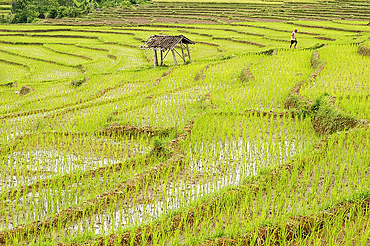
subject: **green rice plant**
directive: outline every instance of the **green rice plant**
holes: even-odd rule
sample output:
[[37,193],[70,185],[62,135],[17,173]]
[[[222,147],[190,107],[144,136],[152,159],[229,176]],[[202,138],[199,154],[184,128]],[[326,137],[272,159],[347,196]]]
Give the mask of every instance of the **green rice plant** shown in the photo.
[[367,106],[366,91],[369,85],[365,78],[368,73],[367,58],[356,53],[357,46],[351,45],[344,46],[340,45],[336,46],[331,46],[320,51],[321,58],[328,63],[323,71],[313,84],[307,84],[302,90],[302,94],[310,98],[317,97],[324,91],[330,95],[335,97],[335,104],[340,108],[358,118],[368,118],[366,106]]
[[[356,212],[332,214],[328,220],[309,220],[309,216],[347,202],[367,199],[369,134],[367,118],[367,58],[357,53],[358,45],[352,43],[364,40],[369,36],[369,29],[360,22],[341,21],[326,22],[298,21],[283,23],[253,21],[224,24],[155,24],[125,27],[99,26],[1,26],[2,47],[0,65],[0,155],[0,244],[54,245],[60,243],[120,243],[169,245],[222,244],[245,245],[245,239],[266,244],[315,243],[322,238],[333,244],[352,241],[357,244],[365,244],[368,234],[368,224]],[[298,3],[266,3],[193,4],[166,3],[167,9],[149,5],[135,11],[115,10],[117,14],[135,18],[143,13],[153,16],[162,15],[190,21],[197,15],[204,21],[224,22],[229,15],[231,20],[250,20],[260,11],[265,19],[291,19],[292,15],[283,8],[295,8]],[[157,33],[173,35],[183,34],[197,43],[190,46],[192,62],[172,67],[173,57],[165,59],[166,66],[152,68],[152,52],[138,49],[149,36]],[[310,3],[303,3],[311,8],[299,10],[313,18],[330,18],[339,15],[330,9],[333,3],[324,3],[320,8]],[[305,105],[307,113],[302,115],[293,108],[285,108],[290,94]],[[288,50],[290,31],[297,26],[299,30],[299,41],[302,49]],[[313,49],[319,49],[320,59],[326,62],[323,71],[309,63]],[[333,127],[326,124],[326,117],[331,124],[341,124],[342,119],[349,119],[356,123],[348,127]],[[31,93],[23,95],[16,94],[24,84],[36,89]],[[341,4],[342,8],[354,14],[363,8],[359,5],[350,10]],[[330,130],[323,136],[317,134],[320,127]],[[248,81],[240,77],[248,66]],[[93,13],[87,21],[99,21]],[[101,18],[114,18],[103,13]],[[344,235],[339,243],[337,235]]]
[[[256,61],[257,59],[246,56],[244,59],[247,63],[249,59],[256,62],[249,68],[255,79],[245,84],[241,84],[237,87],[233,86],[232,89],[221,90],[217,93],[212,94],[212,99],[215,104],[220,104],[220,110],[235,111],[244,111],[253,108],[257,110],[266,111],[272,110],[276,111],[280,111],[286,99],[286,94],[293,86],[297,82],[304,79],[312,70],[310,69],[308,64],[302,64],[301,66],[297,66],[298,60],[302,60],[302,56],[308,57],[310,51],[300,51],[298,56],[291,56],[291,51],[282,51],[276,56],[263,58],[260,62]],[[232,76],[230,80],[237,80],[240,70],[233,73],[231,69],[230,74]],[[230,63],[231,67],[235,69],[237,67]],[[278,89],[280,93],[276,93]],[[233,103],[225,103],[230,101]],[[259,105],[256,109],[255,105]]]

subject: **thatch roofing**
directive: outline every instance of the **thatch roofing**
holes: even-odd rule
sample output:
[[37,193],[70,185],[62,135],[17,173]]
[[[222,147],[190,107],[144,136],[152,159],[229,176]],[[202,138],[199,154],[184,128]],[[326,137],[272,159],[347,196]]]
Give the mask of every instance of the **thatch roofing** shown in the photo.
[[194,42],[182,35],[175,36],[165,35],[153,35],[139,48],[144,49],[154,49],[167,50],[171,50],[175,48],[175,46],[181,42],[184,44],[195,44]]

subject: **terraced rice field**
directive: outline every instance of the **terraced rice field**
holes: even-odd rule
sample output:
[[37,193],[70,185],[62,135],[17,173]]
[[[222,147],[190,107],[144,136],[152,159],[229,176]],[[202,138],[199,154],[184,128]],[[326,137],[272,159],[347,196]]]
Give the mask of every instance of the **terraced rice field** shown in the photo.
[[[177,16],[178,24],[171,19],[123,26],[115,15],[117,22],[92,15],[68,25],[72,20],[46,20],[44,25],[4,25],[0,27],[0,245],[308,245],[369,245],[370,159],[370,79],[370,26],[365,23],[367,2],[342,2],[353,9],[353,20],[336,20],[329,0],[312,19],[319,18],[327,20],[287,20],[288,14],[282,11],[278,22],[268,22],[260,12],[258,18],[244,10],[231,12],[232,6],[213,4],[158,3],[137,8],[138,16],[162,6],[182,8],[189,18],[191,13],[209,15],[219,13],[233,18],[223,22],[217,16],[214,23],[182,23],[183,17]],[[138,49],[153,34],[184,35],[196,43],[190,46],[191,62],[174,66],[173,57],[166,57],[165,66],[153,67],[152,51]],[[298,49],[289,49],[290,32],[298,27]],[[23,95],[20,88],[26,84],[34,91]],[[117,9],[129,23],[134,18]],[[92,21],[102,24],[105,19],[106,25],[92,26]],[[244,19],[239,12],[247,15],[255,20]],[[264,4],[251,3],[262,9]],[[293,6],[299,3],[285,3]],[[219,9],[229,7],[228,11]]]
[[[353,27],[353,20],[358,24],[368,24],[370,17],[368,1],[351,1],[347,0],[341,1],[272,1],[238,0],[216,0],[212,1],[204,0],[179,1],[159,0],[154,0],[151,4],[147,4],[138,6],[133,9],[117,8],[111,8],[79,18],[52,20],[46,20],[42,23],[54,24],[79,25],[136,25],[163,23],[196,24],[227,24],[251,21],[280,22],[296,22],[300,20],[311,21],[332,21],[342,25],[347,23],[348,27]],[[336,27],[332,23],[328,23],[330,28]],[[315,25],[315,23],[305,23],[308,25]]]
[[7,0],[0,0],[0,17],[5,16],[11,13],[11,7],[12,9],[11,2],[12,1]]

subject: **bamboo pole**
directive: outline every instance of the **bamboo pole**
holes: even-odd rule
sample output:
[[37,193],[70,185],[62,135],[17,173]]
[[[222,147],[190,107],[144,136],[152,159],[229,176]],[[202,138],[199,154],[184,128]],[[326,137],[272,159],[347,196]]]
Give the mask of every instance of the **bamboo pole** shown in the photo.
[[190,61],[191,59],[190,52],[189,47],[189,46],[190,45],[186,44],[188,55]]
[[185,52],[184,54],[183,44],[181,40],[180,44],[182,53],[182,57],[184,62],[186,61],[185,58]]
[[172,51],[174,62],[175,65],[177,65],[176,54],[175,56],[175,52],[172,48],[171,52]]
[[154,53],[154,67],[158,66],[158,65],[157,50],[155,49],[153,49]]
[[163,56],[163,52],[164,51],[160,50],[160,57],[161,61],[160,59],[160,65],[163,66],[163,60],[164,60]]

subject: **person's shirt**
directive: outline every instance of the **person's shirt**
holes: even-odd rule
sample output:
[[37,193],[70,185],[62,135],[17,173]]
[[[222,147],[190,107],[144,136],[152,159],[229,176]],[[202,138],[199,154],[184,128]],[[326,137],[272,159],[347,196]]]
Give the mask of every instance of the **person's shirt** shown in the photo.
[[296,36],[294,30],[291,35],[291,40],[296,40]]

